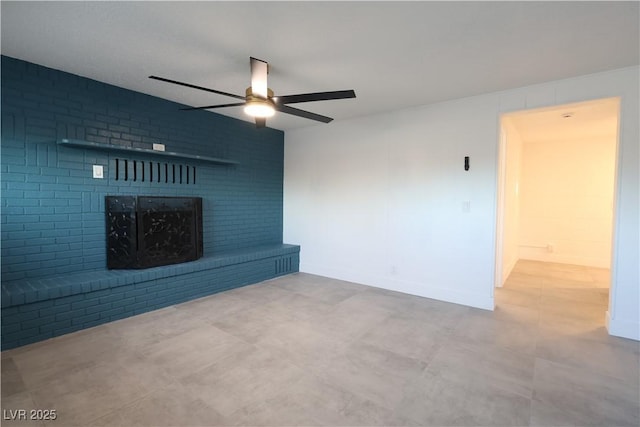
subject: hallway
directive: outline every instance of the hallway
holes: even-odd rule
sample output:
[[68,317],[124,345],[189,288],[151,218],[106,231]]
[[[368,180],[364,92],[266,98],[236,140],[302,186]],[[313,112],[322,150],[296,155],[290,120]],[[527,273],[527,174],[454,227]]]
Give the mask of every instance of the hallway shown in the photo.
[[[599,424],[609,402],[624,400],[638,403],[640,344],[636,341],[609,336],[605,327],[605,315],[609,301],[609,270],[573,265],[519,260],[502,288],[496,288],[496,314],[501,313],[512,320],[517,319],[528,325],[525,330],[536,335],[527,337],[527,341],[535,344],[535,354],[538,364],[548,365],[545,374],[537,370],[542,366],[536,366],[531,425],[547,425],[551,420],[584,425]],[[629,406],[631,419],[620,415],[629,422],[637,416],[637,407]],[[629,394],[624,397],[618,393],[626,389]]]

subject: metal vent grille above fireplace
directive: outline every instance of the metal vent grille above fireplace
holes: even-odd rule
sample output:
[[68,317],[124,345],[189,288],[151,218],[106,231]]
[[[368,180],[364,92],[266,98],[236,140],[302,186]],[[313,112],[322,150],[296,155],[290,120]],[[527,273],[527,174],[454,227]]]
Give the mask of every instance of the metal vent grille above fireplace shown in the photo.
[[116,181],[128,181],[154,183],[173,184],[196,184],[196,166],[154,161],[146,161],[114,158],[114,176]]

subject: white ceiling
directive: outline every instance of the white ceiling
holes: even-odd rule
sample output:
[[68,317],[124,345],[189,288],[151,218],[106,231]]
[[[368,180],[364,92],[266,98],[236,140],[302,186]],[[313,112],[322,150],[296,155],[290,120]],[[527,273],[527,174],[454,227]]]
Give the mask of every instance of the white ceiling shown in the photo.
[[510,121],[517,131],[523,143],[556,142],[580,140],[584,141],[598,139],[605,141],[616,140],[618,131],[619,101],[618,97],[603,99],[534,110],[513,113],[505,115],[504,119]]
[[[193,106],[233,102],[234,99],[147,79],[152,74],[241,95],[249,84],[249,56],[253,56],[270,62],[269,86],[279,95],[354,88],[357,99],[295,104],[299,108],[341,119],[378,113],[639,64],[639,2],[17,2],[1,1],[1,52],[6,55]],[[284,130],[308,126],[332,126],[280,113],[268,121],[268,126]],[[219,113],[248,120],[239,107],[217,110]]]

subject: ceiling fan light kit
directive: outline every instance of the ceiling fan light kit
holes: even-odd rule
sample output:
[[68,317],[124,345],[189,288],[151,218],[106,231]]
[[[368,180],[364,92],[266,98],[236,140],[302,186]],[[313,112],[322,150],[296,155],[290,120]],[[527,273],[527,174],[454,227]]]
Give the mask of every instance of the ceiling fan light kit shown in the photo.
[[266,118],[271,117],[275,114],[275,110],[272,105],[269,104],[268,101],[248,101],[244,108],[244,112],[248,115],[253,117]]
[[267,85],[267,78],[269,66],[267,62],[251,57],[250,61],[251,69],[251,86],[247,88],[244,97],[237,95],[204,87],[156,76],[149,76],[149,78],[170,83],[240,99],[244,99],[245,102],[241,102],[184,108],[182,110],[197,110],[221,108],[239,106],[244,106],[244,112],[255,119],[256,127],[266,127],[266,118],[273,116],[276,111],[325,123],[332,122],[332,118],[292,107],[285,104],[329,100],[356,98],[355,90],[347,90],[301,94],[274,97],[274,93]]
[[246,89],[246,103],[243,111],[248,115],[253,117],[266,118],[271,117],[275,114],[275,110],[273,98],[273,91],[267,87],[266,92],[267,96],[266,98],[254,95],[251,87]]

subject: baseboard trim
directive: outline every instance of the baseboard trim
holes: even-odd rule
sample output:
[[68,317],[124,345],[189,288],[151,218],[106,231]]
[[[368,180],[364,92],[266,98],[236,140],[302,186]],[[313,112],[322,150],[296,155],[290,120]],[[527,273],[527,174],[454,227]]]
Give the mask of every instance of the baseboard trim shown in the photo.
[[627,321],[615,319],[612,319],[609,311],[606,311],[605,325],[609,334],[614,336],[640,341],[640,323],[631,321]]
[[459,292],[446,287],[418,282],[400,280],[389,276],[365,274],[351,270],[331,268],[300,262],[300,272],[308,273],[336,279],[399,292],[437,300],[447,302],[493,311],[495,306],[493,295],[484,295],[472,293]]
[[499,287],[503,287],[505,283],[515,266],[519,258],[516,257],[508,262],[506,265],[503,265],[503,269],[502,273],[501,282],[496,286]]

